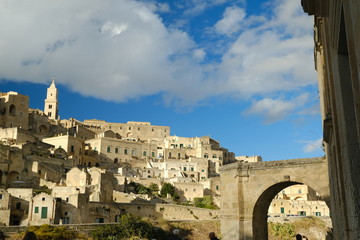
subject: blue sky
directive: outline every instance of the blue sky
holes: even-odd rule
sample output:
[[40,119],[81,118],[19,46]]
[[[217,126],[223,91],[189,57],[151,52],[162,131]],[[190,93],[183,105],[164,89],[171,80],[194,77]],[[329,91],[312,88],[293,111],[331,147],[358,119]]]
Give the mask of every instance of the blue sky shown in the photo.
[[155,125],[171,126],[172,134],[188,137],[208,135],[217,140],[225,147],[239,155],[261,155],[264,160],[277,160],[306,157],[322,156],[321,143],[322,133],[316,75],[313,58],[312,18],[303,13],[298,0],[249,1],[241,0],[179,0],[173,1],[97,0],[57,1],[39,0],[35,1],[0,0],[0,27],[2,34],[0,45],[0,77],[1,91],[16,91],[30,96],[30,107],[42,109],[47,87],[54,74],[59,91],[60,111],[61,118],[73,117],[80,120],[97,118],[111,122],[148,121]]

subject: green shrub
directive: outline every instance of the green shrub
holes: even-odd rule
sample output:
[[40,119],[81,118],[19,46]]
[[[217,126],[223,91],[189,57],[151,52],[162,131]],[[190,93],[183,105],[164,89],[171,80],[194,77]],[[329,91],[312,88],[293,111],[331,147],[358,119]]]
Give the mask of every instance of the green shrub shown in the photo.
[[77,238],[77,233],[70,231],[65,227],[56,227],[48,225],[44,224],[46,225],[36,226],[31,226],[26,230],[31,232],[35,233],[39,240],[71,240]]
[[150,223],[144,221],[139,217],[127,214],[121,216],[118,224],[110,225],[104,225],[99,227],[91,232],[91,236],[96,240],[103,240],[126,239],[131,239],[135,237],[142,238],[148,238],[165,239],[166,233],[161,229],[153,227]]
[[270,222],[269,225],[270,230],[272,235],[276,237],[278,237],[278,239],[286,240],[290,240],[294,239],[295,235],[295,229],[294,225],[286,223],[283,224],[279,223],[274,223]]
[[212,198],[211,196],[205,196],[201,198],[194,198],[194,205],[195,207],[211,209],[217,209],[218,207],[213,203]]

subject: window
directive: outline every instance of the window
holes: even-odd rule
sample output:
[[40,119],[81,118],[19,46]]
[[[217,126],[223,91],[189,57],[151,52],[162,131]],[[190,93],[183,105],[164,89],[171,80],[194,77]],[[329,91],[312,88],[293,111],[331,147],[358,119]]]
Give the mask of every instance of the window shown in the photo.
[[127,128],[130,130],[131,130],[131,127]]
[[140,131],[140,127],[138,127],[138,131]]
[[298,194],[302,194],[302,190],[300,188],[298,191]]
[[128,155],[126,154],[128,154],[128,149],[124,149],[124,154]]
[[208,158],[208,155],[206,154],[204,154],[204,158]]
[[49,108],[50,109],[52,109],[52,105],[50,103]]
[[152,152],[152,157],[155,157],[155,152]]
[[2,194],[0,194],[0,201],[2,198]]
[[204,172],[204,169],[200,170],[203,172]]
[[132,156],[135,156],[136,154],[136,150],[134,148],[132,151]]
[[145,151],[143,151],[143,156],[147,156],[147,152]]
[[317,216],[321,216],[321,212],[316,212],[315,215]]
[[115,149],[115,153],[119,154],[117,153],[119,153],[119,150],[117,146]]
[[35,207],[34,209],[34,213],[38,213],[39,211],[39,207]]
[[189,168],[192,170],[190,171],[194,171],[194,167]]
[[169,152],[169,158],[171,158],[171,152]]
[[48,112],[48,116],[51,117],[52,115],[52,113],[50,112]]
[[217,155],[213,155],[212,158],[217,158]]
[[74,153],[74,145],[71,145],[71,147],[70,152],[73,153]]
[[69,224],[70,222],[69,217],[63,217],[62,220],[63,220],[62,223],[65,224]]
[[41,212],[41,218],[43,219],[47,218],[47,212],[48,208],[46,207],[42,207]]
[[178,158],[181,158],[181,154],[179,152],[178,154]]
[[183,171],[186,171],[188,169],[185,167],[183,167]]
[[216,186],[216,190],[219,190],[219,186],[217,184]]
[[152,131],[154,131],[154,128],[152,128]]
[[97,223],[104,223],[104,218],[96,218],[95,221]]
[[109,146],[107,146],[107,152],[110,153],[111,151],[111,147]]
[[222,157],[219,157],[219,160],[222,160]]
[[281,213],[284,213],[285,211],[284,207],[281,207],[280,209]]
[[67,196],[66,198],[66,202],[69,202],[69,198]]
[[42,201],[45,201],[45,198],[43,196]]

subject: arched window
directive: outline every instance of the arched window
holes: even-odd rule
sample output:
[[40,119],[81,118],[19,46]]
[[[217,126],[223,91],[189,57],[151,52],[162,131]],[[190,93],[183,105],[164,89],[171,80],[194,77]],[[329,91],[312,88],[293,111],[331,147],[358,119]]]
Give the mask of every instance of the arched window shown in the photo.
[[13,104],[11,105],[10,106],[9,111],[9,115],[14,116],[15,116],[16,112],[16,108],[14,104]]

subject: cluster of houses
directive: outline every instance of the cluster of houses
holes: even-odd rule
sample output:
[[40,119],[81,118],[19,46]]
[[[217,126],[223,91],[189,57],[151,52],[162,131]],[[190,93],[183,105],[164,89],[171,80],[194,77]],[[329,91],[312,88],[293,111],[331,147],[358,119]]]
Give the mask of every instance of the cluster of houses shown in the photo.
[[80,121],[75,119],[61,120],[58,114],[58,92],[54,80],[47,90],[44,111],[29,108],[29,97],[16,92],[0,93],[0,225],[20,225],[94,223],[115,222],[126,210],[123,204],[142,203],[158,203],[171,200],[140,194],[131,193],[131,181],[146,187],[156,184],[160,190],[164,182],[174,185],[179,202],[191,202],[196,198],[211,196],[215,205],[220,205],[220,187],[219,167],[236,161],[261,162],[261,156],[247,156],[237,157],[231,152],[220,146],[219,142],[209,137],[179,137],[170,135],[170,127],[152,125],[148,122],[111,123],[99,120],[88,120]]
[[221,147],[219,143],[209,137],[199,137],[187,138],[170,135],[170,126],[155,126],[147,122],[110,123],[98,120],[79,121],[75,119],[61,120],[58,115],[57,89],[54,80],[47,91],[44,110],[29,108],[29,97],[16,92],[0,93],[0,203],[0,223],[6,225],[22,225],[52,223],[57,224],[107,222],[114,222],[124,211],[120,203],[150,202],[163,202],[163,199],[130,193],[131,181],[148,187],[152,184],[157,184],[160,190],[164,182],[171,183],[175,188],[180,202],[191,202],[197,197],[212,196],[215,203],[219,204],[220,191],[219,168],[225,164],[236,161],[234,154]]

